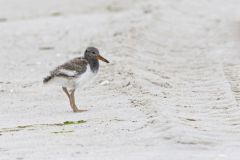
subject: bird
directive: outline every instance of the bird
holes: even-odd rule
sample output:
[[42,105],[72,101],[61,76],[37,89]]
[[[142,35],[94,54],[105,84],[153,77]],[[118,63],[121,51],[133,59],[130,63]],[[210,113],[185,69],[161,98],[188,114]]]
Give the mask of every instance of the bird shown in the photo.
[[52,82],[61,86],[63,91],[67,96],[71,107],[74,113],[75,112],[83,112],[88,110],[80,109],[78,108],[75,102],[75,95],[74,95],[77,88],[85,85],[98,73],[99,67],[99,60],[103,61],[104,62],[109,63],[109,61],[99,54],[99,50],[97,48],[93,47],[87,47],[82,57],[77,57],[64,63],[64,64],[58,66],[50,72],[50,74],[43,79],[43,83],[46,84],[52,83]]

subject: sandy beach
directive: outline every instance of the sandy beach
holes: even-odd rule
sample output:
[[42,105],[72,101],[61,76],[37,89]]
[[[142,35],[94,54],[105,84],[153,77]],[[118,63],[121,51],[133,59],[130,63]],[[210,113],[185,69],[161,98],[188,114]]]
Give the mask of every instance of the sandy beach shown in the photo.
[[[0,154],[0,160],[130,160],[238,160],[240,148],[240,111],[239,107],[240,99],[240,54],[239,50],[240,34],[240,1],[206,0],[197,1],[189,0],[151,0],[147,1],[139,0],[88,0],[40,0],[0,0]],[[101,54],[109,60],[111,64],[101,63],[97,78],[89,85],[76,91],[76,99],[79,107],[89,111],[82,113],[73,113],[61,88],[53,85],[43,85],[42,80],[56,66],[75,57],[82,56],[87,46],[95,46],[99,49]]]

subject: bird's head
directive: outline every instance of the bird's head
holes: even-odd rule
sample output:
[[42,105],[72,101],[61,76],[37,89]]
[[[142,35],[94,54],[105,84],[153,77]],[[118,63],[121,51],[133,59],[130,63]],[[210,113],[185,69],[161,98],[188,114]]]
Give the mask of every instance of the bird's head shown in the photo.
[[93,47],[88,47],[85,52],[84,55],[85,58],[88,59],[94,59],[101,60],[107,63],[108,63],[110,62],[99,54],[99,50],[97,48]]

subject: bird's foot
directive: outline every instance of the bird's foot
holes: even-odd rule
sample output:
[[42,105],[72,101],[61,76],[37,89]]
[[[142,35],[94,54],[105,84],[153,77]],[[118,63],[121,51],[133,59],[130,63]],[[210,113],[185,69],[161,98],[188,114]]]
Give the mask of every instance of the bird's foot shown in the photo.
[[87,110],[75,109],[74,108],[73,112],[85,112],[89,110]]

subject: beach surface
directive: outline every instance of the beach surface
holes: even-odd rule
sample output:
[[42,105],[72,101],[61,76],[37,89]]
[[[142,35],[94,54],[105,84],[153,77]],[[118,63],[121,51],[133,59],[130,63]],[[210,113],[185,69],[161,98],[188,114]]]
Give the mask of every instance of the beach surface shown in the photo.
[[[141,0],[49,0],[0,0],[0,153],[0,160],[121,160],[239,160],[240,152],[240,44],[240,1],[234,0],[203,0],[199,1],[187,0],[151,0],[147,1]],[[56,66],[75,57],[82,56],[87,46],[94,46],[98,48],[101,54],[109,60],[111,64],[101,63],[97,78],[89,85],[77,90],[76,98],[79,108],[89,110],[82,113],[73,113],[60,86],[43,85],[42,80]]]

